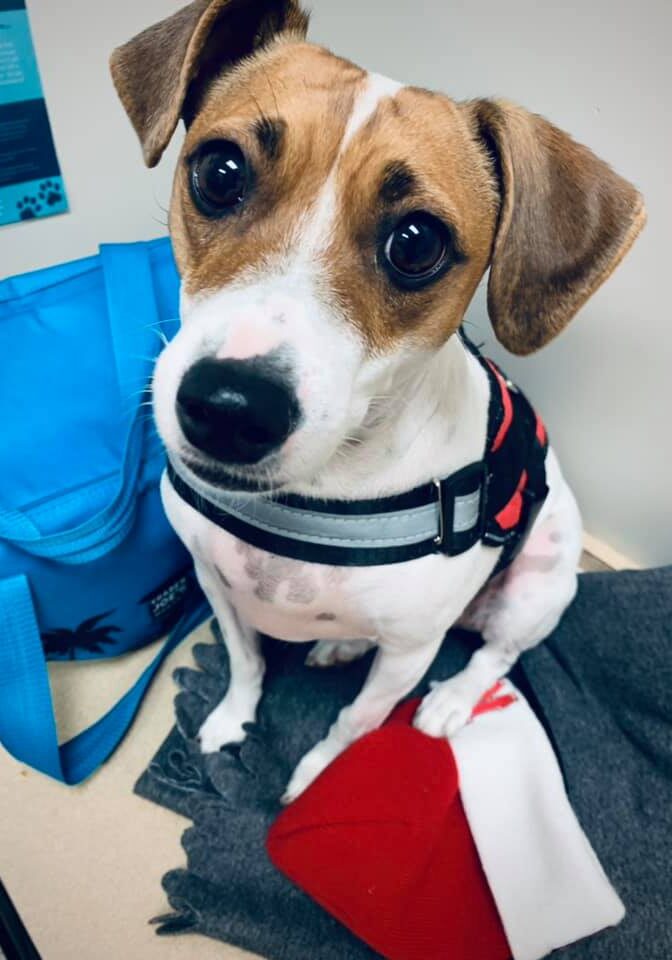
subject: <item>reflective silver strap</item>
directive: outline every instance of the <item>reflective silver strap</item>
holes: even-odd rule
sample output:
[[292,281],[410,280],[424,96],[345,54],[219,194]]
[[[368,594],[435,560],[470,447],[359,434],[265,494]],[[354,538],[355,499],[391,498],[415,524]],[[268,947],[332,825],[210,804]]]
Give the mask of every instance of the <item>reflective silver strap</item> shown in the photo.
[[273,534],[316,544],[356,548],[391,547],[421,542],[436,537],[439,527],[439,508],[437,503],[407,510],[378,514],[352,515],[346,516],[329,513],[320,513],[284,505],[265,498],[249,497],[223,497],[218,497],[217,506],[240,520]]
[[472,493],[465,495],[457,495],[454,500],[453,533],[461,533],[471,530],[479,521],[482,492],[482,488],[480,487]]
[[[446,532],[443,528],[444,519],[440,507],[440,480],[434,481],[437,491],[437,502],[418,507],[390,512],[358,515],[342,515],[288,506],[259,495],[246,495],[218,490],[216,498],[205,494],[205,490],[193,475],[187,474],[182,464],[173,460],[173,466],[178,475],[200,495],[219,509],[244,522],[268,533],[314,544],[357,548],[396,547],[442,538]],[[471,530],[479,523],[481,492],[480,488],[471,494],[454,497],[452,532],[461,533]]]

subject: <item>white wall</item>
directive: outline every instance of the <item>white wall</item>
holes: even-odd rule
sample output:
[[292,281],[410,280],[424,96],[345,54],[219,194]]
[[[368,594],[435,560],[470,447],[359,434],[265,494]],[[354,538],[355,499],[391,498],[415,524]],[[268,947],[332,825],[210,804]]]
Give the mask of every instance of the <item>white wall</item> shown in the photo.
[[107,66],[112,47],[184,5],[177,0],[68,0],[26,0],[43,86],[71,209],[67,215],[0,228],[0,275],[6,275],[93,253],[100,242],[145,239],[164,233],[171,178],[171,161],[177,155],[174,143],[164,165],[152,172],[145,170],[136,139],[116,96]]
[[[457,98],[502,94],[542,113],[595,150],[642,190],[649,206],[649,225],[622,266],[583,310],[569,330],[539,355],[519,361],[493,346],[491,351],[528,390],[546,419],[567,474],[578,495],[588,531],[646,565],[672,561],[672,471],[671,414],[672,320],[667,292],[672,204],[669,41],[672,27],[672,4],[667,0],[566,0],[564,5],[536,0],[424,0],[313,0],[312,37],[365,66],[407,82],[442,89]],[[0,273],[9,274],[92,252],[100,241],[146,238],[160,233],[169,196],[174,145],[157,171],[144,170],[134,136],[113,93],[105,64],[112,46],[182,5],[178,0],[118,0],[106,4],[89,0],[28,0],[45,91],[72,209],[71,215],[0,229]],[[471,333],[492,343],[481,290],[470,312]]]

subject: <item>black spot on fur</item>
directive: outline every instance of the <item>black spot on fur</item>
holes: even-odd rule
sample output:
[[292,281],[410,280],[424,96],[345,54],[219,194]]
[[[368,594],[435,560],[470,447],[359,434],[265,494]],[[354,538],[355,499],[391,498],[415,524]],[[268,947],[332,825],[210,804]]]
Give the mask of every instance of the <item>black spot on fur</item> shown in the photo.
[[281,150],[285,127],[285,122],[280,119],[274,119],[264,116],[255,121],[254,131],[260,146],[262,150],[270,160],[276,160]]
[[407,165],[401,162],[393,162],[386,167],[380,190],[381,201],[388,203],[396,203],[405,198],[415,190],[417,182],[415,175]]

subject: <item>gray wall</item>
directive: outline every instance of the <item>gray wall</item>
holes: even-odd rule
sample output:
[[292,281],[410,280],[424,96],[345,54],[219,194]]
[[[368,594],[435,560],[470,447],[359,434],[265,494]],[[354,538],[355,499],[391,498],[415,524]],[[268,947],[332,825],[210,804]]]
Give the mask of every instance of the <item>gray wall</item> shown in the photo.
[[[523,360],[509,357],[492,342],[481,289],[471,310],[472,335],[482,337],[506,369],[525,386],[546,419],[567,474],[578,495],[588,531],[643,564],[672,562],[672,477],[671,408],[672,322],[667,294],[669,236],[672,208],[670,105],[672,4],[667,0],[569,0],[564,5],[518,0],[447,3],[443,0],[313,0],[312,37],[369,68],[407,82],[441,89],[457,98],[502,94],[543,114],[595,150],[643,191],[649,207],[649,225],[622,266],[582,311],[568,331],[538,355]],[[115,99],[105,65],[111,46],[182,5],[178,0],[120,0],[105,4],[88,0],[28,0],[47,97],[73,213],[48,221],[0,229],[0,273],[12,273],[88,253],[101,241],[143,238],[159,234],[168,202],[174,145],[158,171],[145,171],[132,133]]]

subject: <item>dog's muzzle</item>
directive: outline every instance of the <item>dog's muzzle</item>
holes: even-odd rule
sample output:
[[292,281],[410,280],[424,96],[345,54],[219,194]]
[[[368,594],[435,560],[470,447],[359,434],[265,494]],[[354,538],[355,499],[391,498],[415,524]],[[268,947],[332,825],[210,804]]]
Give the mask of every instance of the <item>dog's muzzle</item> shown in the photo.
[[510,383],[492,362],[484,358],[461,330],[463,345],[474,355],[487,375],[490,391],[485,448],[481,460],[469,464],[449,476],[439,477],[404,492],[368,500],[331,500],[281,492],[251,497],[240,492],[212,491],[186,465],[171,457],[167,477],[179,497],[208,519],[242,541],[276,555],[307,562],[343,566],[371,566],[405,562],[436,553],[455,557],[479,543],[501,550],[492,576],[507,567],[521,548],[549,491],[546,480],[547,431],[522,393]]
[[281,447],[296,427],[300,418],[299,406],[293,387],[284,380],[281,373],[264,357],[245,360],[210,358],[199,359],[184,375],[177,394],[176,407],[178,421],[186,439],[194,448],[224,464],[256,464]]

